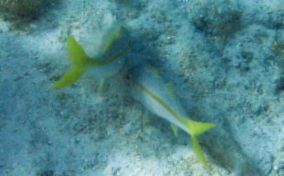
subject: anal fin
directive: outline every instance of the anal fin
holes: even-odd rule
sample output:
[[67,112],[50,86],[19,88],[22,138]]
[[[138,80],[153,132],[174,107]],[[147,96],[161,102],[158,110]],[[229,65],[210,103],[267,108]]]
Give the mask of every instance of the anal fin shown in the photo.
[[178,127],[171,123],[171,127],[173,131],[175,136],[177,137],[178,135]]

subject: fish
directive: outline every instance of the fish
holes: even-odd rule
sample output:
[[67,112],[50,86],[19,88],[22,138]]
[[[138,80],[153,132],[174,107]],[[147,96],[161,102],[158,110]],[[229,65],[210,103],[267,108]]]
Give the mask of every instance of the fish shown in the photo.
[[108,77],[117,73],[123,65],[125,59],[120,57],[125,55],[130,49],[130,47],[127,39],[129,38],[128,32],[122,25],[118,25],[110,29],[103,38],[102,44],[100,48],[101,52],[94,58],[89,57],[86,53],[84,49],[76,40],[73,36],[67,36],[67,47],[70,59],[73,65],[73,67],[55,83],[52,87],[54,89],[61,89],[69,86],[73,84],[79,80],[85,72],[86,73],[99,77],[98,80],[102,80],[106,77]]
[[215,127],[216,125],[209,123],[198,122],[190,119],[186,111],[180,102],[177,97],[173,92],[173,89],[169,88],[157,69],[151,66],[147,65],[139,64],[141,65],[130,69],[127,77],[131,91],[131,93],[135,100],[136,100],[143,104],[149,111],[158,116],[163,118],[171,123],[173,131],[177,136],[177,127],[181,128],[191,136],[191,142],[194,154],[203,165],[207,168],[209,168],[209,165],[203,153],[200,145],[198,141],[197,136]]

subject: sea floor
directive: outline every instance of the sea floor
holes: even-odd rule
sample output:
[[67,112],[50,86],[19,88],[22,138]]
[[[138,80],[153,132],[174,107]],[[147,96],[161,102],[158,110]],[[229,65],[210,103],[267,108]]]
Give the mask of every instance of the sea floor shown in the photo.
[[[19,23],[8,21],[3,17],[0,18],[0,175],[7,176],[176,176],[280,176],[284,175],[284,43],[284,3],[280,0],[241,0],[237,2],[226,0],[127,0],[82,0],[78,1],[68,0],[63,1],[57,0],[44,10],[48,11],[34,20],[25,22],[16,28]],[[68,54],[66,37],[70,35],[77,39],[91,56],[98,53],[104,34],[112,25],[120,23],[130,32],[131,50],[125,57],[128,62],[146,61],[159,70],[162,77],[172,84],[177,98],[188,112],[189,117],[197,121],[208,122],[218,125],[213,129],[199,136],[199,141],[212,169],[205,169],[193,154],[190,142],[190,136],[181,130],[176,138],[169,122],[151,113],[130,95],[124,76],[125,69],[105,80],[102,90],[97,79],[100,75],[84,75],[78,82],[64,89],[54,90],[51,86],[72,67]]]

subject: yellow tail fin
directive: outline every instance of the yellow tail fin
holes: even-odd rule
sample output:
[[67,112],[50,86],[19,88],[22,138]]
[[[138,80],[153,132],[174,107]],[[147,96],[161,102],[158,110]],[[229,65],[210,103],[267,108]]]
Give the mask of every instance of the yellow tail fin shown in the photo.
[[[67,45],[70,59],[74,65],[72,69],[68,72],[58,81],[53,85],[53,89],[59,89],[67,87],[72,84],[76,82],[83,74],[86,71],[87,67],[94,66],[101,66],[106,65],[116,60],[125,54],[129,51],[129,47],[112,56],[108,58],[103,60],[97,59],[92,59],[87,55],[85,51],[82,47],[73,37],[69,36],[67,38]],[[116,38],[114,36],[110,37],[111,42],[107,42],[107,44],[106,48],[109,48],[112,43],[113,43]]]
[[86,69],[86,67],[90,65],[90,60],[91,60],[87,55],[83,48],[82,47],[73,37],[69,36],[67,38],[67,45],[70,59],[72,62],[74,66],[70,71],[66,73],[63,77],[54,84],[52,88],[55,89],[59,89],[64,88],[74,83],[82,76]]
[[204,166],[204,167],[208,169],[209,167],[209,165],[206,159],[205,158],[200,145],[198,141],[196,136],[191,136],[191,142],[194,153],[198,159]]
[[190,119],[187,123],[187,126],[189,130],[190,131],[192,136],[197,136],[215,127],[216,125],[210,123],[206,123],[198,122],[191,120]]
[[82,76],[85,71],[85,69],[83,68],[77,67],[72,68],[69,72],[68,72],[59,80],[54,84],[52,88],[55,89],[59,89],[67,87],[72,84],[74,83]]
[[85,67],[89,65],[88,63],[90,59],[83,48],[82,47],[72,36],[68,36],[67,39],[67,46],[70,59],[75,67]]
[[193,150],[196,156],[201,163],[207,168],[209,168],[209,165],[206,159],[205,158],[199,143],[197,139],[197,136],[215,127],[216,125],[209,123],[196,122],[191,120],[187,121],[186,125],[188,128],[191,134],[191,141]]

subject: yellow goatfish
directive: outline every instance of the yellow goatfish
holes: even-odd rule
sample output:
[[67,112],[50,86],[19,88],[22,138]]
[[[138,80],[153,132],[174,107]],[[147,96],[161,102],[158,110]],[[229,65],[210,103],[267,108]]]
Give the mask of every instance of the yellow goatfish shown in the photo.
[[[140,67],[135,67],[130,70],[128,75],[131,82],[132,92],[134,98],[142,103],[148,110],[156,115],[165,119],[169,121],[173,126],[178,127],[185,131],[191,135],[191,141],[193,150],[196,156],[201,163],[207,168],[210,168],[203,154],[199,143],[197,139],[197,136],[215,127],[215,125],[210,123],[206,123],[198,122],[189,119],[187,114],[185,110],[177,99],[174,95],[172,90],[167,86],[155,68],[148,66],[138,66]],[[174,133],[175,131],[173,127]]]
[[120,58],[129,51],[129,37],[128,33],[125,28],[120,25],[110,29],[103,38],[100,54],[97,55],[96,58],[91,58],[88,56],[83,48],[73,37],[69,36],[67,38],[67,46],[69,54],[70,59],[74,67],[68,72],[59,80],[53,85],[52,89],[59,89],[67,87],[75,82],[87,71],[100,79],[116,74],[122,66],[125,60]]

